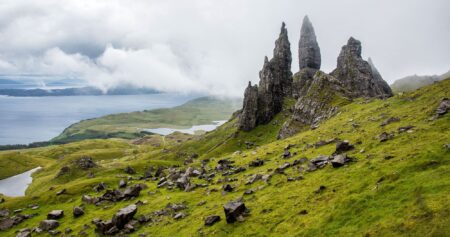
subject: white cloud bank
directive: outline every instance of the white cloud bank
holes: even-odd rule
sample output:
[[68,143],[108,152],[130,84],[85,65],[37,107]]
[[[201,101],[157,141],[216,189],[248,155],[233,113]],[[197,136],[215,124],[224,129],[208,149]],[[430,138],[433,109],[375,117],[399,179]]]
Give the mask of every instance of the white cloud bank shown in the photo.
[[0,74],[40,74],[78,77],[99,88],[106,89],[122,84],[126,84],[172,92],[191,92],[233,96],[241,96],[244,88],[249,80],[257,82],[264,55],[271,55],[281,22],[287,22],[294,60],[292,70],[297,72],[297,45],[301,20],[305,14],[309,15],[315,27],[322,53],[322,70],[329,72],[334,68],[340,48],[351,35],[363,41],[363,55],[371,56],[386,80],[390,81],[409,74],[426,74],[443,73],[450,68],[450,45],[447,41],[450,37],[450,2],[446,0],[427,1],[423,0],[372,0],[314,1],[282,0],[278,1],[260,0],[241,1],[237,0],[196,0],[188,1],[176,0],[154,1],[135,0],[131,1],[47,0],[38,1],[16,0],[5,0],[0,3]]

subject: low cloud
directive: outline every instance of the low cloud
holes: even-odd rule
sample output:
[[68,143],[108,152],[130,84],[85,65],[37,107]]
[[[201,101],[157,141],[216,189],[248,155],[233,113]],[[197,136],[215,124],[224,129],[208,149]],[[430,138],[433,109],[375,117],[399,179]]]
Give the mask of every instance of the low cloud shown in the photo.
[[248,81],[257,82],[264,55],[270,56],[282,21],[287,23],[293,56],[292,71],[297,71],[297,49],[301,20],[305,14],[309,15],[315,27],[322,54],[322,69],[328,73],[334,68],[340,48],[351,35],[362,41],[364,57],[371,57],[386,80],[390,82],[400,77],[411,74],[429,74],[442,73],[450,68],[450,45],[446,42],[450,36],[449,17],[450,2],[445,0],[427,1],[423,0],[369,1],[362,3],[358,0],[338,1],[319,0],[313,3],[309,1],[285,0],[278,1],[260,0],[239,1],[235,0],[151,1],[137,0],[128,2],[120,1],[107,1],[69,0],[62,3],[58,0],[43,0],[36,3],[24,0],[5,0],[0,5],[0,74],[38,74],[68,76],[78,78],[104,90],[124,84],[139,87],[146,87],[171,92],[199,93],[228,96],[241,96]]

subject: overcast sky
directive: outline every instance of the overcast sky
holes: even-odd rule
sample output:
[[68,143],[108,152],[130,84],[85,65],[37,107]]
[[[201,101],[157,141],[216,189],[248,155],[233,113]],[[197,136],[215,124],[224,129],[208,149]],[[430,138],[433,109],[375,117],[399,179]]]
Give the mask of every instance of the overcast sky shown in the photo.
[[272,56],[272,52],[282,21],[286,22],[294,60],[291,68],[294,73],[298,70],[297,54],[301,21],[306,13],[313,23],[322,55],[322,70],[330,73],[336,66],[336,59],[342,46],[351,35],[362,41],[363,57],[371,57],[384,78],[390,83],[399,78],[413,74],[442,74],[450,69],[450,0],[327,0],[304,1],[298,0],[177,0],[142,1],[44,0],[1,0],[0,5],[0,74],[7,75],[23,74],[48,75],[80,78],[95,86],[106,89],[122,83],[148,87],[166,91],[211,93],[217,95],[241,96],[248,81],[258,82],[258,73],[262,66],[265,55]]

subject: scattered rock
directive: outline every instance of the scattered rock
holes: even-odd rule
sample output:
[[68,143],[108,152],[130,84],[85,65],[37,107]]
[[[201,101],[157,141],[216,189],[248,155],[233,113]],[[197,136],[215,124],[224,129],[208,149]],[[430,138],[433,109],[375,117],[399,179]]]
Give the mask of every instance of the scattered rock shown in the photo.
[[59,222],[55,220],[44,220],[40,222],[39,227],[41,229],[44,231],[48,231],[56,228],[59,226]]
[[391,117],[383,121],[380,125],[381,126],[385,126],[391,123],[400,121],[400,118],[396,117]]
[[223,186],[223,190],[226,192],[232,192],[233,191],[233,187],[229,184],[227,184]]
[[332,166],[335,168],[340,167],[347,163],[351,161],[351,159],[346,156],[348,155],[344,154],[337,154],[339,155],[335,155],[331,161]]
[[0,212],[0,217],[8,217],[10,213],[8,209],[1,209]]
[[82,202],[89,204],[97,204],[95,203],[99,202],[99,198],[90,196],[91,195],[83,195],[82,198]]
[[348,140],[343,140],[345,141],[338,141],[336,145],[336,149],[334,153],[335,154],[339,154],[343,152],[349,151],[354,149],[354,145],[350,144]]
[[378,136],[380,142],[384,142],[393,138],[395,136],[391,133],[384,132],[382,133]]
[[445,115],[449,110],[450,112],[450,99],[446,98],[443,98],[436,110],[436,116],[439,117]]
[[415,127],[411,125],[407,125],[409,126],[399,127],[398,130],[399,133],[406,132],[412,129],[413,128]]
[[205,218],[205,226],[211,226],[213,225],[221,220],[220,216],[214,215],[213,216],[209,216]]
[[21,231],[15,236],[18,237],[31,237],[32,235],[31,236],[31,231],[28,229],[26,229]]
[[246,185],[252,184],[257,181],[261,179],[262,179],[262,175],[260,174],[255,174],[251,176],[249,176],[251,177],[247,180]]
[[299,214],[302,215],[307,215],[308,213],[308,211],[304,209],[300,211]]
[[102,230],[103,233],[116,233],[120,230],[124,228],[127,223],[130,222],[137,211],[137,206],[133,204],[119,210],[113,217],[111,221],[100,221],[98,225],[96,224],[98,229]]
[[180,213],[176,213],[173,218],[176,220],[182,219],[186,217],[186,214],[181,212]]
[[79,159],[75,161],[76,165],[80,168],[84,170],[97,167],[96,163],[95,163],[91,157],[87,156],[84,156]]
[[127,182],[123,179],[122,178],[119,182],[119,188],[125,188],[127,186]]
[[47,215],[47,219],[52,220],[56,220],[62,218],[64,215],[64,211],[62,210],[54,210],[50,212]]
[[286,159],[292,156],[291,155],[291,154],[289,150],[288,149],[284,149],[284,151],[282,157],[282,158]]
[[249,166],[252,167],[258,167],[264,165],[264,161],[258,158],[257,159],[250,162]]
[[248,210],[243,202],[237,201],[231,201],[224,205],[224,210],[226,218],[227,223],[232,223],[236,222],[239,218],[247,212],[248,212]]
[[318,168],[323,168],[327,164],[329,160],[329,156],[328,156],[321,155],[317,157],[310,160],[310,164],[312,164],[313,165],[309,165],[309,171],[313,171],[317,169]]
[[93,190],[96,192],[100,192],[106,189],[107,187],[108,186],[104,183],[102,182],[93,187]]
[[136,174],[136,172],[132,167],[128,166],[124,169],[124,171],[125,173],[130,174]]
[[55,194],[58,196],[66,193],[66,189],[63,189],[59,191]]
[[73,215],[75,218],[83,215],[84,214],[84,210],[80,207],[74,207],[73,211]]
[[313,191],[317,194],[323,192],[326,188],[327,187],[323,185],[319,185],[321,186],[315,191]]

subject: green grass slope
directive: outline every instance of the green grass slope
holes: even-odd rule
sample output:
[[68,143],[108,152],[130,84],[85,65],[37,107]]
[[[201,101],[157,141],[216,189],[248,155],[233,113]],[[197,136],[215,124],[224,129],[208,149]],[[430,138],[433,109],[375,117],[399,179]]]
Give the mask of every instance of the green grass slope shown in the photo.
[[131,139],[144,136],[149,133],[142,132],[143,129],[164,127],[173,128],[188,128],[194,125],[209,124],[217,120],[227,120],[231,115],[235,111],[240,107],[240,101],[235,100],[219,99],[208,97],[203,97],[189,101],[183,105],[172,108],[127,113],[115,114],[93,119],[84,120],[74,124],[64,130],[62,134],[51,140],[51,142],[58,143],[65,143],[87,139],[100,138],[118,138]]
[[[137,145],[121,139],[89,140],[63,145],[21,151],[20,159],[30,157],[43,157],[50,160],[44,168],[33,175],[34,179],[25,197],[13,198],[6,197],[0,208],[16,209],[24,208],[23,213],[37,213],[35,217],[29,219],[9,230],[0,232],[2,236],[15,236],[18,229],[36,227],[50,210],[63,209],[67,215],[60,220],[60,232],[70,227],[76,236],[83,232],[90,236],[95,236],[93,218],[110,219],[117,210],[140,200],[145,204],[139,206],[137,215],[150,214],[165,207],[169,203],[185,203],[187,217],[175,221],[172,216],[154,217],[153,221],[140,227],[130,236],[245,236],[447,236],[450,231],[450,150],[443,145],[450,143],[450,113],[434,120],[430,118],[443,97],[450,97],[450,78],[413,92],[395,96],[386,100],[358,100],[342,107],[337,115],[321,123],[317,129],[305,131],[285,140],[275,140],[280,125],[288,118],[288,110],[281,112],[273,121],[250,132],[236,132],[236,120],[230,121],[216,130],[180,143],[176,136],[165,141],[164,145],[144,142]],[[130,176],[138,178],[149,167],[177,165],[184,168],[183,161],[193,153],[200,154],[190,166],[199,167],[202,160],[209,159],[208,168],[213,169],[219,159],[228,158],[235,161],[235,166],[246,167],[246,171],[224,177],[218,173],[208,187],[186,192],[175,189],[157,188],[157,180],[132,180],[131,183],[143,183],[148,186],[137,199],[101,205],[84,205],[86,214],[76,219],[71,216],[73,206],[81,205],[81,196],[85,194],[100,196],[91,188],[102,181],[116,189],[119,180],[128,176],[123,170],[128,164],[136,169],[137,174]],[[355,145],[355,149],[346,153],[357,161],[336,169],[330,165],[313,172],[306,172],[303,165],[286,169],[286,175],[272,173],[281,164],[305,157],[311,159],[320,155],[329,155],[335,151],[335,143],[315,148],[314,143],[333,138],[348,140]],[[241,197],[251,212],[243,221],[227,225],[223,212],[223,204]],[[61,167],[73,164],[74,160],[85,155],[91,156],[100,166],[91,171],[96,175],[88,178],[87,172],[73,168],[67,176],[55,177]],[[253,174],[274,174],[269,183],[260,180],[250,185],[244,183]],[[222,217],[221,221],[210,227],[204,226],[204,217],[217,214]],[[385,142],[380,142],[377,136],[383,132],[392,132],[395,137]],[[287,159],[280,158],[286,145],[291,145],[290,151],[294,155]],[[229,183],[235,187],[231,193],[221,193],[221,186],[225,183]],[[249,162],[257,158],[264,160],[264,165],[259,167],[248,167]],[[382,121],[391,117],[397,117],[401,120],[381,127]],[[412,132],[398,133],[398,127],[413,125]],[[26,208],[31,202],[41,206],[36,211]],[[304,178],[290,183],[287,178],[300,176]],[[66,193],[56,197],[55,193],[65,187]],[[255,193],[244,196],[244,190],[255,189]],[[206,181],[194,178],[193,183],[206,183]],[[320,186],[326,186],[324,190],[318,191]],[[5,152],[0,152],[0,156],[7,156]],[[47,236],[43,233],[32,236]],[[232,179],[224,182],[224,178]]]

